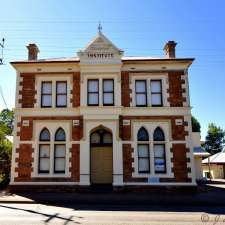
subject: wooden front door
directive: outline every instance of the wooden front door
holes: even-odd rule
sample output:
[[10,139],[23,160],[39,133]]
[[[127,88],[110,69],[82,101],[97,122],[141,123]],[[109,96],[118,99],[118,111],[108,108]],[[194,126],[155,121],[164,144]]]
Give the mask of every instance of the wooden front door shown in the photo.
[[112,147],[105,146],[103,147],[97,146],[99,147],[91,147],[91,183],[94,184],[112,184],[113,178],[113,174],[112,176],[113,170],[113,166],[112,164],[113,160]]

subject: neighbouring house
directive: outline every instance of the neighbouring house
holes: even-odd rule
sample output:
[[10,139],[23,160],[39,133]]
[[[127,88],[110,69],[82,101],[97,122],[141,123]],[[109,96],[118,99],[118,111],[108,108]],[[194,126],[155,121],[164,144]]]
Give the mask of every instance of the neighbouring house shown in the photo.
[[205,149],[201,147],[200,134],[200,132],[193,132],[192,134],[193,146],[194,162],[195,168],[195,172],[196,180],[200,180],[199,181],[203,179],[203,172],[202,159],[207,157],[211,155],[205,150]]
[[13,136],[11,135],[7,135],[6,138],[9,142],[13,143]]
[[211,179],[225,179],[225,147],[222,151],[207,158],[203,160],[202,159],[203,171],[204,177],[209,178],[211,173]]
[[93,184],[108,184],[114,187],[134,187],[138,188],[152,186],[196,186],[194,167],[190,102],[188,80],[188,69],[194,58],[177,58],[175,52],[176,43],[172,41],[167,42],[164,48],[165,54],[162,58],[124,56],[124,52],[116,47],[100,30],[94,39],[82,50],[78,52],[76,56],[69,58],[47,59],[38,59],[39,50],[35,43],[28,45],[28,60],[24,60],[11,62],[17,73],[14,142],[11,173],[11,186],[29,186],[52,185],[55,189],[66,186],[71,189],[75,187],[89,186]]

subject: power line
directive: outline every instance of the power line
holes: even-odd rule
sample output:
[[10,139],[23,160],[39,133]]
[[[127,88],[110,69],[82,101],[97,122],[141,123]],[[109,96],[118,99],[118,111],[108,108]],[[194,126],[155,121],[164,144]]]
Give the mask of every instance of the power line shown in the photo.
[[4,97],[3,92],[1,86],[0,87],[0,94],[2,98],[6,109],[8,109],[5,98]]

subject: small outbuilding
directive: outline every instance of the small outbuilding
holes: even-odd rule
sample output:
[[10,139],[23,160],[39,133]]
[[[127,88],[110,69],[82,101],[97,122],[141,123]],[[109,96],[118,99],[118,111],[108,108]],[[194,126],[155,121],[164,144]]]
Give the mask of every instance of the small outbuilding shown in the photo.
[[200,137],[200,133],[198,132],[194,132],[192,133],[193,147],[194,162],[195,168],[195,172],[196,180],[202,180],[203,178],[203,174],[202,159],[206,157],[210,156],[210,154],[204,150],[205,149],[201,147]]
[[211,179],[225,179],[225,147],[222,151],[207,158],[203,160],[202,161],[203,172],[203,176],[209,179],[211,174]]

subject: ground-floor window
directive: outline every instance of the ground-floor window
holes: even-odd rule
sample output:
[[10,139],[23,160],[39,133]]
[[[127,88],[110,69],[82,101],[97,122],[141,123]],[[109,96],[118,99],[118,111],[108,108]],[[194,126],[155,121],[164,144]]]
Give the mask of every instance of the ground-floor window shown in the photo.
[[[151,160],[155,164],[151,166],[155,167],[154,168],[154,173],[158,174],[167,172],[166,163],[166,143],[165,136],[163,130],[159,127],[158,127],[154,130],[153,135],[151,139],[149,137],[149,132],[143,127],[142,127],[138,130],[137,137],[137,146],[138,168],[138,173],[150,173],[151,164]],[[152,150],[153,154],[149,154]],[[153,158],[152,160],[150,159]]]
[[[66,138],[65,131],[61,128],[60,128],[55,132],[55,136],[54,140],[51,140],[51,136],[49,131],[46,127],[40,132],[39,141],[39,152],[38,157],[39,155],[38,166],[38,173],[43,173],[48,174],[52,172],[55,173],[65,173],[66,159]],[[53,163],[54,167],[53,171],[51,171],[51,167],[49,166]],[[51,151],[54,151],[54,154],[51,154]]]

